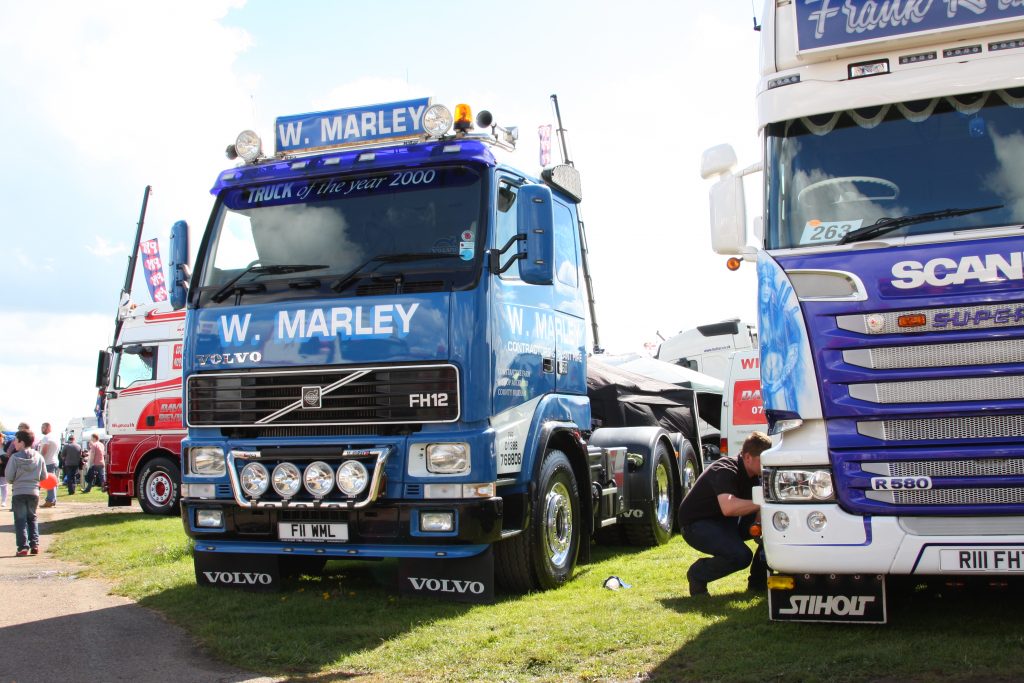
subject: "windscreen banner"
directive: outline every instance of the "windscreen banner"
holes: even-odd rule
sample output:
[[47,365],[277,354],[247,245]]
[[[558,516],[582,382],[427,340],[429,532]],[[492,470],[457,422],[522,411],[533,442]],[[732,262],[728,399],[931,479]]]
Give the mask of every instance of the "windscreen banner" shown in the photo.
[[992,24],[1024,18],[1024,4],[1015,0],[893,0],[884,2],[877,0],[797,0],[796,7],[799,50],[802,52],[915,34],[939,31],[981,24]]

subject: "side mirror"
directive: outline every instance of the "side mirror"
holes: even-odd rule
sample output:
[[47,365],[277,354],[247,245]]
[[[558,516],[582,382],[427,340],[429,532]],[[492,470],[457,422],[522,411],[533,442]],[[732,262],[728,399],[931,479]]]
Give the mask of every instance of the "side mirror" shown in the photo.
[[519,265],[520,278],[528,284],[547,285],[553,283],[554,263],[554,218],[551,189],[542,185],[526,185],[519,189],[517,204],[517,230],[520,240],[518,247],[522,259]]
[[191,272],[189,260],[188,227],[186,221],[178,221],[172,226],[170,241],[170,262],[171,284],[169,295],[170,301],[173,309],[178,310],[184,307],[186,303]]
[[718,254],[735,255],[742,253],[746,247],[746,207],[742,179],[743,173],[735,174],[732,170],[737,162],[736,153],[730,145],[719,145],[704,151],[701,162],[701,175],[705,180],[718,175],[718,181],[710,189],[710,224],[713,250]]
[[103,389],[107,386],[109,379],[109,375],[111,364],[111,355],[109,351],[100,349],[97,363],[96,376],[96,388]]

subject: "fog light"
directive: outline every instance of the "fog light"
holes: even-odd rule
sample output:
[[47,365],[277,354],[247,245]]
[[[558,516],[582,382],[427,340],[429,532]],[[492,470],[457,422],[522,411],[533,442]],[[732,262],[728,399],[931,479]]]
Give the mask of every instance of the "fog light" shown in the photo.
[[818,511],[814,511],[809,514],[807,518],[807,524],[809,529],[815,532],[820,532],[827,524],[827,519],[824,513]]
[[772,525],[779,531],[786,531],[790,523],[788,515],[782,511],[776,511],[772,517]]
[[420,512],[420,530],[424,532],[449,532],[454,530],[454,514],[451,512]]
[[240,133],[236,139],[234,146],[236,154],[245,161],[251,163],[260,157],[262,153],[262,144],[258,135],[254,132],[250,130],[245,130]]
[[283,498],[288,499],[294,496],[299,491],[301,484],[301,474],[298,468],[294,464],[288,463],[281,463],[275,467],[272,477],[272,484],[275,491]]
[[329,493],[333,487],[334,481],[334,472],[328,464],[322,461],[315,461],[306,468],[304,474],[304,485],[307,491],[315,497],[321,498]]
[[422,120],[422,125],[425,132],[432,137],[440,137],[447,133],[451,128],[454,122],[454,118],[451,112],[445,106],[438,104],[434,104],[425,111]]
[[222,510],[200,509],[196,511],[196,526],[203,528],[219,528],[223,527],[223,514]]
[[336,476],[338,487],[342,492],[351,497],[360,494],[366,487],[368,483],[368,473],[366,467],[360,462],[356,460],[346,460],[339,468]]
[[258,498],[264,494],[270,485],[270,476],[266,467],[259,463],[248,463],[242,470],[240,477],[240,485],[244,493],[253,498]]

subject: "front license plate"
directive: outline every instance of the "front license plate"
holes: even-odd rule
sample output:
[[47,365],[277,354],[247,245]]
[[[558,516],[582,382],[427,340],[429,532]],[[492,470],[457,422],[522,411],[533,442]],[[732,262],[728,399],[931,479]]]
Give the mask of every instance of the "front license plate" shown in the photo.
[[348,542],[348,534],[347,523],[314,523],[306,522],[302,523],[282,522],[279,525],[279,539],[283,541],[322,542]]
[[957,548],[941,549],[940,554],[940,568],[942,572],[967,573],[975,572],[988,573],[1015,573],[1024,572],[1024,547],[1003,547],[999,548]]

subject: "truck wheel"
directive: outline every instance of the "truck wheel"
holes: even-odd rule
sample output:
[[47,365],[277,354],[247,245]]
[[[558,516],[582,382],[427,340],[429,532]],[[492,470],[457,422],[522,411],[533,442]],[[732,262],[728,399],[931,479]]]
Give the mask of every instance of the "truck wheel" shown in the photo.
[[547,453],[541,466],[537,497],[533,502],[529,526],[519,534],[496,545],[495,569],[498,581],[509,590],[525,592],[538,588],[544,590],[559,586],[571,578],[575,566],[581,533],[580,504],[578,486],[568,459],[560,450],[552,450]]
[[700,473],[698,466],[696,454],[688,441],[684,441],[680,455],[680,460],[682,461],[681,476],[681,486],[680,503],[690,491]]
[[668,449],[663,442],[659,441],[654,452],[650,483],[651,499],[639,508],[644,513],[638,518],[632,518],[625,522],[623,530],[629,543],[636,546],[651,547],[667,543],[671,537],[676,507],[674,484],[672,474],[673,463]]
[[178,466],[169,459],[161,457],[152,460],[147,463],[139,474],[137,484],[137,495],[142,508],[147,514],[161,515],[178,514],[180,495],[180,471]]

